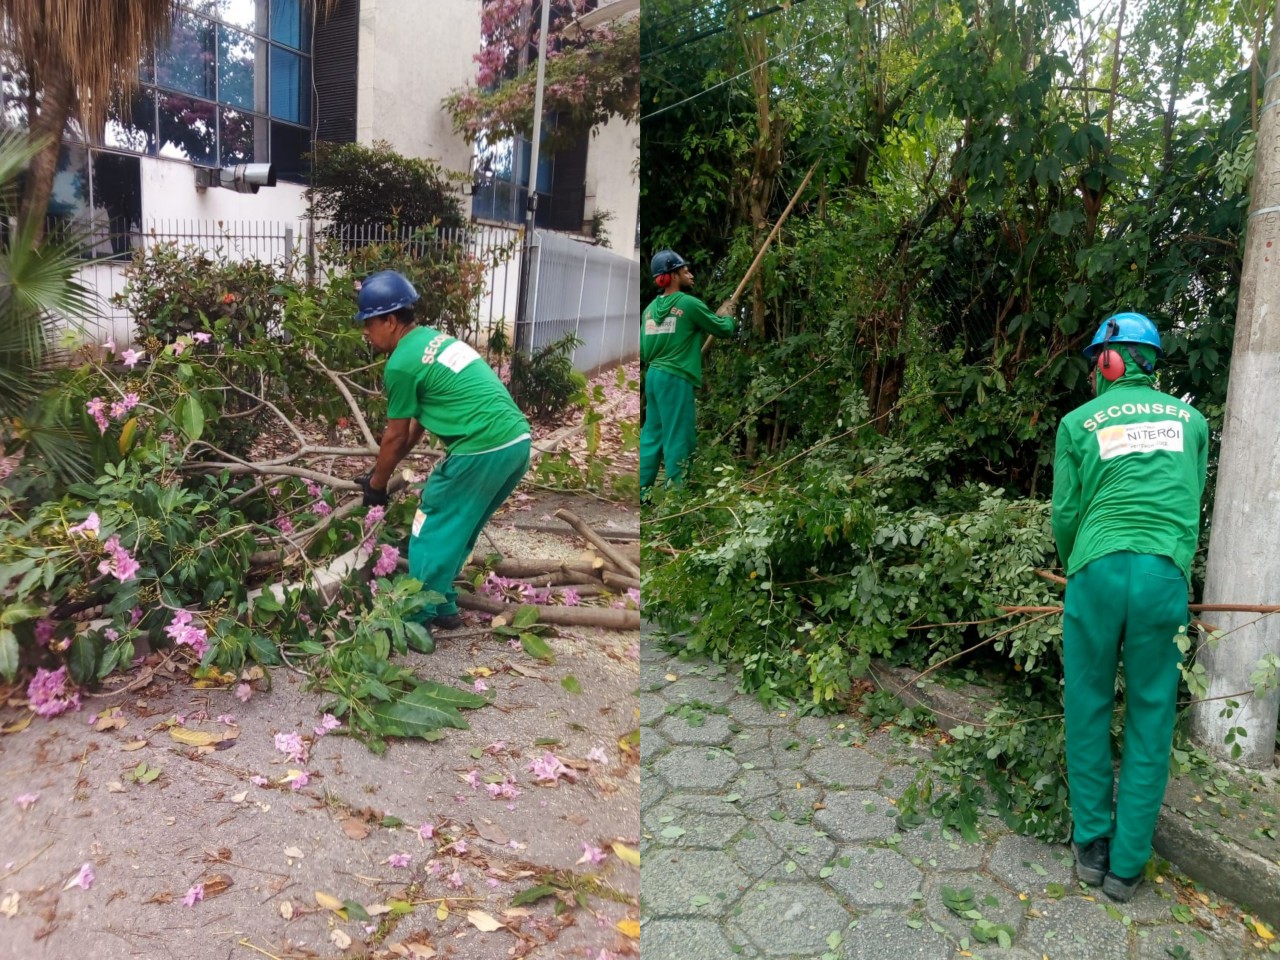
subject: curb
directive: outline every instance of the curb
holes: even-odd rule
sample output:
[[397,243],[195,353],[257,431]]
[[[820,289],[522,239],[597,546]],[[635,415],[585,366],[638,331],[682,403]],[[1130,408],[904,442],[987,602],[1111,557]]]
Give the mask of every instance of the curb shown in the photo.
[[[1228,811],[1211,821],[1203,816],[1216,805],[1203,806],[1203,799],[1193,800],[1203,788],[1192,780],[1170,779],[1152,841],[1156,853],[1177,866],[1180,871],[1198,883],[1253,910],[1258,918],[1280,927],[1280,858],[1248,847],[1244,830],[1260,821],[1241,804],[1232,802],[1234,817]],[[958,692],[931,682],[913,683],[916,671],[873,660],[868,675],[878,687],[896,693],[907,707],[925,706],[943,721],[944,728],[964,723],[983,729],[984,701],[992,698],[991,691],[969,684]],[[1246,783],[1232,768],[1215,763],[1217,774],[1240,785]],[[1280,807],[1280,790],[1274,790],[1275,804]],[[1265,821],[1280,828],[1280,820]],[[1196,810],[1198,818],[1183,810]]]

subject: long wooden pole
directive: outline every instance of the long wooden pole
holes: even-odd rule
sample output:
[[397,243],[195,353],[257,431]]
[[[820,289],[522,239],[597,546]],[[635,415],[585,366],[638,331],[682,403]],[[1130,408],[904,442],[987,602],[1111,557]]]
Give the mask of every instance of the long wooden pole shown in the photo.
[[[725,317],[736,310],[738,301],[760,265],[767,250],[778,234],[782,225],[788,218],[798,200],[808,185],[821,162],[821,157],[810,169],[757,253],[732,295],[722,303],[717,313]],[[708,338],[702,347],[704,355],[709,349],[714,338]]]

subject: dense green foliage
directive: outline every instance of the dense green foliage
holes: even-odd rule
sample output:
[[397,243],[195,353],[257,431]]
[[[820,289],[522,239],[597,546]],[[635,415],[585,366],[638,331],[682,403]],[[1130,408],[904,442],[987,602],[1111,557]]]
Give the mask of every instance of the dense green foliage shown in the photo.
[[312,181],[305,194],[318,217],[346,227],[364,225],[379,227],[391,225],[458,227],[463,223],[461,208],[446,172],[433,161],[404,156],[395,152],[388,143],[380,141],[372,145],[317,143],[313,163]]
[[1070,0],[1030,6],[1003,0],[798,3],[749,22],[730,0],[698,7],[660,0],[645,5],[642,33],[642,166],[646,171],[641,202],[645,254],[669,245],[693,262],[701,296],[713,303],[727,296],[808,168],[818,171],[743,301],[747,343],[713,348],[699,405],[700,452],[689,491],[660,498],[646,513],[646,601],[649,614],[689,632],[691,648],[741,662],[748,687],[826,709],[843,705],[869,657],[882,656],[923,670],[972,648],[959,663],[1018,685],[997,729],[953,744],[953,770],[981,768],[1017,793],[1002,810],[1027,830],[1050,833],[1062,826],[1061,720],[1031,720],[1060,713],[1058,620],[1001,617],[1001,605],[1060,603],[1060,591],[1034,572],[1058,565],[1047,523],[1054,431],[1061,415],[1088,398],[1082,349],[1103,317],[1123,308],[1146,311],[1162,330],[1166,352],[1159,387],[1190,398],[1217,429],[1222,419],[1265,51],[1260,49],[1268,10],[1251,2],[1151,3],[1129,8],[1116,60],[1116,7],[1082,18]]

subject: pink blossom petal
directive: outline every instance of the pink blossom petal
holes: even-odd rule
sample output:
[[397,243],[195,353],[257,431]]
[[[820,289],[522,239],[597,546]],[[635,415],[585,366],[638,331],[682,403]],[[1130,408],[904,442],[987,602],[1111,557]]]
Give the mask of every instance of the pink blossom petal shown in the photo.
[[204,884],[196,884],[189,888],[182,901],[183,905],[189,907],[193,907],[196,903],[204,900],[205,896]]
[[28,810],[39,798],[39,793],[27,793],[16,796],[12,802],[22,810]]

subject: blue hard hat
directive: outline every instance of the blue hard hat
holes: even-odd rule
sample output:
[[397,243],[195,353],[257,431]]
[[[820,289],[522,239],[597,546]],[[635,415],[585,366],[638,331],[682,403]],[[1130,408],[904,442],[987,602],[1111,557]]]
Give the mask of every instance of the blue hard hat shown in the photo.
[[672,250],[664,249],[655,254],[651,262],[651,273],[654,278],[663,274],[672,273],[688,265],[685,260]]
[[1100,348],[1111,343],[1129,343],[1144,344],[1153,348],[1158,356],[1163,356],[1160,335],[1154,323],[1147,316],[1134,312],[1121,312],[1103,321],[1090,344],[1083,351],[1086,358],[1092,361]]
[[419,299],[419,295],[412,283],[400,272],[387,270],[374,273],[365,279],[360,286],[357,303],[358,311],[354,319],[358,323],[363,323],[370,318],[391,313],[412,305]]

